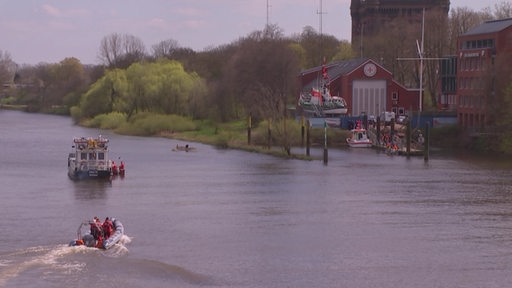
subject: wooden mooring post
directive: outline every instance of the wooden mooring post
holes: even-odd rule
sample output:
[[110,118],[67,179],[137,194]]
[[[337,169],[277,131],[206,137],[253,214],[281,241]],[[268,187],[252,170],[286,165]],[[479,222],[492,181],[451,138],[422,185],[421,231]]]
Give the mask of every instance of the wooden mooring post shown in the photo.
[[248,145],[251,145],[251,137],[252,121],[252,116],[250,113],[248,119],[247,133]]
[[429,159],[429,141],[430,135],[429,137],[430,131],[429,125],[428,121],[425,125],[425,132],[424,149],[424,161],[428,161]]
[[327,165],[328,161],[328,157],[327,140],[327,124],[325,120],[324,122],[324,148],[323,159],[324,165]]
[[310,123],[308,119],[306,122],[306,156],[310,156]]
[[301,147],[304,147],[305,129],[305,122],[304,115],[302,115],[301,118]]
[[412,135],[411,130],[411,122],[409,121],[407,121],[406,126],[406,154],[408,158],[411,154],[411,139]]

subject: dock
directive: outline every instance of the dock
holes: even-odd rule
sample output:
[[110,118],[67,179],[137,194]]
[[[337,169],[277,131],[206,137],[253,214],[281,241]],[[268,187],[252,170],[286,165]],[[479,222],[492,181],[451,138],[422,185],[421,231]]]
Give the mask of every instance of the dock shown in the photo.
[[[390,129],[385,126],[381,126],[381,135],[379,140],[377,134],[377,130],[375,126],[371,126],[367,128],[368,133],[368,137],[372,140],[372,146],[376,149],[388,152],[394,154],[408,156],[420,156],[424,155],[424,151],[423,146],[416,142],[412,143],[411,141],[409,152],[407,150],[407,144],[406,133],[402,130],[406,129],[404,125],[396,125],[395,128],[397,128],[392,134]],[[390,150],[390,145],[394,145],[394,149]]]

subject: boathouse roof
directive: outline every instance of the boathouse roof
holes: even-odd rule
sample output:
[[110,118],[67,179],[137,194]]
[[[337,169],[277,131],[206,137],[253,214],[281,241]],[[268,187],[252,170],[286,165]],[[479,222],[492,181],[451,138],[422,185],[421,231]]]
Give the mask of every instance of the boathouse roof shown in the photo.
[[482,34],[495,33],[503,30],[511,26],[512,26],[512,18],[508,18],[506,19],[487,21],[482,24],[471,29],[465,33],[464,32],[463,36],[476,35]]

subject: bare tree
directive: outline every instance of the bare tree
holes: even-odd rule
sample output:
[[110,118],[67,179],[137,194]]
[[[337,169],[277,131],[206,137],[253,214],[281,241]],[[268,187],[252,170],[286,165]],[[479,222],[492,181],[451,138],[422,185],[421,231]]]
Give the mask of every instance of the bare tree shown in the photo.
[[449,50],[448,40],[448,34],[445,28],[448,24],[448,20],[444,12],[438,11],[429,11],[425,18],[425,26],[429,28],[425,30],[424,53],[423,57],[431,60],[424,61],[424,79],[427,81],[423,87],[426,87],[426,96],[430,96],[431,103],[434,110],[437,106],[437,94],[439,78],[439,59],[445,56]]
[[140,39],[132,35],[113,33],[103,38],[100,44],[99,54],[99,58],[102,63],[108,67],[113,68],[125,68],[133,63],[144,60],[145,54],[145,45]]
[[152,46],[152,55],[155,59],[164,58],[173,59],[173,56],[180,47],[177,41],[173,39],[168,39],[163,41],[162,41]]
[[14,78],[17,66],[16,64],[11,58],[10,54],[6,51],[2,52],[2,50],[0,50],[0,84],[11,83],[14,81]]
[[262,32],[252,34],[242,42],[236,54],[231,58],[228,81],[231,85],[232,94],[237,96],[237,102],[242,104],[247,114],[251,114],[256,122],[262,119],[266,119],[273,123],[283,122],[283,133],[281,137],[283,148],[290,153],[289,141],[286,130],[286,104],[295,99],[297,91],[297,76],[299,72],[299,65],[297,56],[290,47],[291,42],[283,38],[276,37],[276,31],[269,33]]
[[494,14],[493,12],[494,19],[503,19],[512,18],[512,3],[510,2],[505,1],[497,3],[496,3],[494,7]]
[[141,39],[132,35],[124,35],[123,39],[123,43],[124,53],[121,58],[122,62],[122,67],[127,67],[133,63],[142,61],[145,57],[146,53],[145,45]]
[[114,33],[106,36],[101,40],[99,52],[99,58],[103,64],[104,64],[108,67],[116,67],[119,60],[123,52],[122,51],[123,44],[122,35],[118,33]]
[[448,53],[453,54],[457,53],[457,38],[461,35],[465,33],[472,28],[482,23],[482,15],[466,7],[458,7],[450,11],[450,17],[448,23],[448,38],[449,48]]
[[414,61],[396,61],[400,58],[418,58],[415,40],[421,38],[421,26],[418,24],[413,25],[406,20],[398,18],[388,23],[384,26],[373,36],[366,37],[364,41],[364,56],[375,60],[392,72],[395,78],[398,81],[408,87],[418,87],[419,82],[417,69]]

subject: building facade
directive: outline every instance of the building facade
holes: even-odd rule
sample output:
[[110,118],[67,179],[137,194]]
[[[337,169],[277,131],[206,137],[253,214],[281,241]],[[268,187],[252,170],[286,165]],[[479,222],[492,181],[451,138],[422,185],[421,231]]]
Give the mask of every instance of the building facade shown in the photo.
[[397,115],[406,115],[411,111],[418,111],[419,107],[419,91],[407,89],[393,79],[392,73],[373,60],[366,58],[360,58],[335,62],[302,71],[299,77],[303,93],[310,91],[318,86],[319,78],[322,77],[322,71],[326,71],[330,80],[328,84],[332,95],[341,97],[347,102],[348,108],[347,116],[358,116],[363,114],[378,116],[383,112],[388,111],[393,111]]
[[351,0],[351,4],[350,8],[352,21],[352,37],[351,42],[355,51],[362,49],[362,38],[375,36],[386,24],[398,19],[406,20],[409,23],[415,23],[421,26],[423,10],[435,10],[443,12],[447,17],[449,10],[450,0]]
[[457,56],[448,56],[439,61],[439,85],[438,90],[439,92],[437,100],[438,108],[440,111],[444,111],[455,112],[457,108],[457,80],[456,82],[457,74]]
[[457,81],[457,114],[459,125],[465,128],[476,130],[485,129],[491,119],[492,109],[489,109],[492,105],[497,93],[501,93],[496,86],[496,64],[496,59],[499,55],[507,53],[512,53],[512,18],[500,20],[488,21],[470,30],[458,38]]

